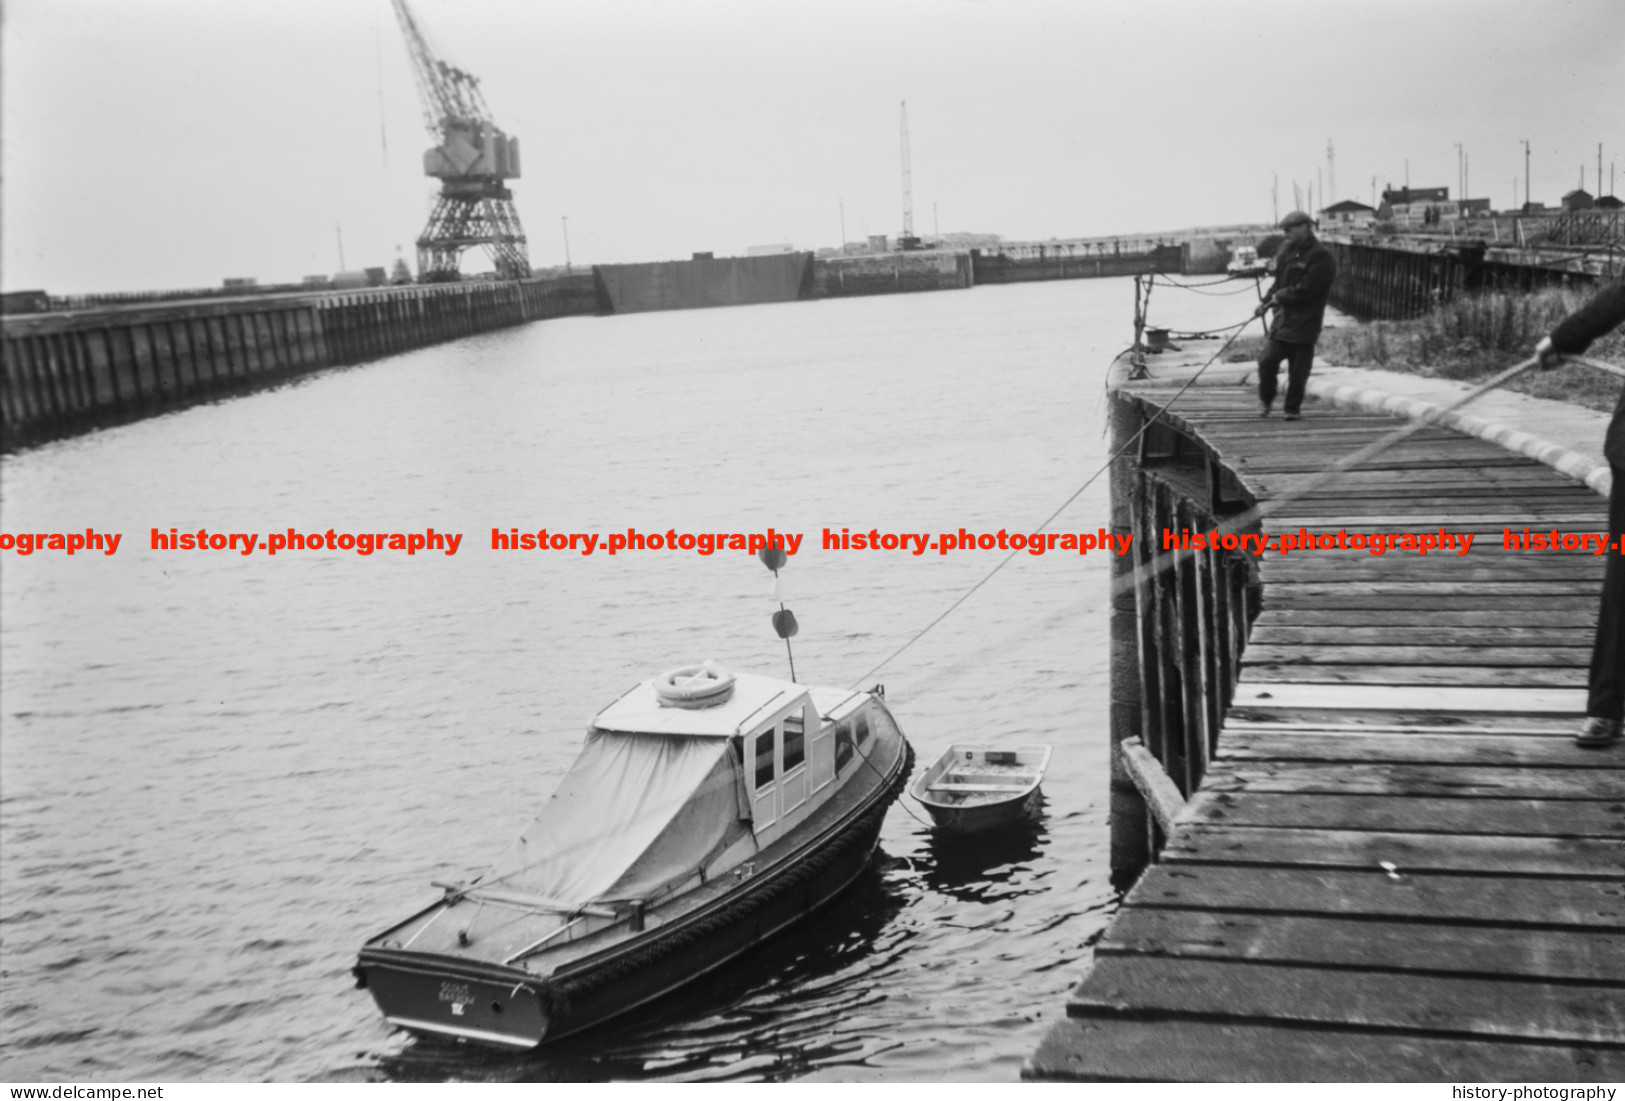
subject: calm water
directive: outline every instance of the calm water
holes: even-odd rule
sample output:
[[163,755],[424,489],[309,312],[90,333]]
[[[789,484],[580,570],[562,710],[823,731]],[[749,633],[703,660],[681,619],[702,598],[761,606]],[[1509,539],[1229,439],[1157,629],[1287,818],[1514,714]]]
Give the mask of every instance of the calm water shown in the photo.
[[[783,676],[784,648],[770,630],[772,577],[747,554],[492,552],[489,530],[793,531],[807,539],[784,572],[802,680],[846,685],[901,645],[997,563],[1001,551],[933,555],[819,550],[819,530],[1030,531],[1102,463],[1103,367],[1130,338],[1131,283],[1101,280],[832,302],[553,321],[438,347],[10,457],[0,469],[4,529],[122,531],[117,556],[5,553],[0,572],[4,752],[0,756],[1,1078],[179,1080],[566,1079],[627,1078],[1013,1079],[1062,1005],[1115,901],[1107,870],[1105,556],[1024,555],[874,678],[923,759],[954,739],[1054,743],[1045,819],[982,847],[940,844],[900,803],[890,812],[872,870],[834,907],[689,993],[542,1055],[502,1057],[413,1041],[389,1028],[347,974],[362,940],[436,896],[428,882],[482,869],[528,821],[573,758],[588,718],[639,679],[702,657]],[[453,531],[465,535],[457,555],[152,552],[149,528],[221,531]],[[1158,322],[1188,329],[1240,321],[1246,300],[1160,292]],[[1051,530],[1092,531],[1107,522],[1104,480],[1073,504]]]

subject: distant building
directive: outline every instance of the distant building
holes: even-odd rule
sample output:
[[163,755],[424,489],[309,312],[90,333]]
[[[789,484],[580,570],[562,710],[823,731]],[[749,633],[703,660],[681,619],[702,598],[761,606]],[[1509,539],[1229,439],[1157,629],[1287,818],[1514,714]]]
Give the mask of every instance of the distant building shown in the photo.
[[756,245],[747,247],[747,257],[778,255],[792,253],[796,250],[791,243],[778,244]]
[[888,238],[886,234],[868,235],[868,251],[876,253],[884,253],[888,251]]
[[1358,228],[1371,225],[1377,218],[1378,211],[1373,207],[1350,200],[1346,200],[1334,204],[1319,211],[1321,221],[1326,227],[1349,228]]
[[1625,202],[1612,195],[1598,197],[1595,201],[1594,205],[1596,209],[1615,210],[1625,207]]
[[1588,192],[1583,189],[1577,189],[1564,195],[1561,200],[1561,207],[1566,211],[1584,210],[1593,208],[1595,204],[1594,197]]
[[43,290],[8,291],[0,295],[0,314],[44,312],[49,309],[49,294]]
[[1492,216],[1491,200],[1487,198],[1460,200],[1458,205],[1461,216],[1466,218],[1487,217]]
[[1385,188],[1382,194],[1384,204],[1407,204],[1423,202],[1446,202],[1449,198],[1447,187],[1429,188]]
[[1418,200],[1407,202],[1392,202],[1385,199],[1377,213],[1377,220],[1390,223],[1400,227],[1411,228],[1434,225],[1456,220],[1461,216],[1458,203],[1447,200]]
[[225,277],[223,280],[223,289],[243,289],[254,288],[257,284],[257,279],[253,277]]

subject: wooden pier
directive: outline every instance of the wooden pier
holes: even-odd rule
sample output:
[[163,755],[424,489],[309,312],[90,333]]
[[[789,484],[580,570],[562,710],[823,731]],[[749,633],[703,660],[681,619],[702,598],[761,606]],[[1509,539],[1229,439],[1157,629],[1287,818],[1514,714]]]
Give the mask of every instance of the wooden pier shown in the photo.
[[[1604,559],[1587,552],[1503,549],[1503,532],[1606,532],[1606,501],[1535,461],[1441,429],[1428,429],[1262,521],[1263,534],[1471,531],[1471,551],[1305,550],[1254,558],[1259,610],[1230,664],[1230,699],[1207,744],[1187,748],[1200,773],[1160,855],[1128,893],[1058,1022],[1025,1070],[1036,1079],[1243,1081],[1617,1081],[1625,1079],[1625,746],[1582,750],[1571,741],[1580,719]],[[1196,494],[1235,474],[1245,495],[1263,503],[1301,486],[1328,464],[1398,426],[1396,419],[1311,404],[1301,422],[1259,418],[1250,387],[1196,387],[1164,414],[1174,432],[1200,446],[1211,475],[1190,478]],[[1174,392],[1150,385],[1116,394],[1146,417]]]

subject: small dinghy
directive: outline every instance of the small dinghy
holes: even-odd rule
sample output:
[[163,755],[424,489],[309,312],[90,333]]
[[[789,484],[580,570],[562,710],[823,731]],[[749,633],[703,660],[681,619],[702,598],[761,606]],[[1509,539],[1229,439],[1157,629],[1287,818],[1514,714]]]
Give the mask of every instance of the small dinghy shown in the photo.
[[910,794],[928,810],[937,826],[954,831],[976,831],[1030,818],[1036,812],[1040,798],[1040,785],[1051,755],[1051,746],[1044,745],[1002,749],[979,745],[954,744],[938,757],[913,784]]

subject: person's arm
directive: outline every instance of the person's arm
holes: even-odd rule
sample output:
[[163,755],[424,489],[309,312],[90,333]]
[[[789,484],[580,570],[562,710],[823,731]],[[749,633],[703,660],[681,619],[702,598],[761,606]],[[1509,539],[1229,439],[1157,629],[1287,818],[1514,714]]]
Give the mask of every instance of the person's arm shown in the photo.
[[1625,321],[1625,276],[1606,287],[1584,305],[1559,323],[1548,336],[1542,339],[1537,346],[1536,354],[1545,370],[1556,366],[1562,355],[1583,353],[1595,339]]

